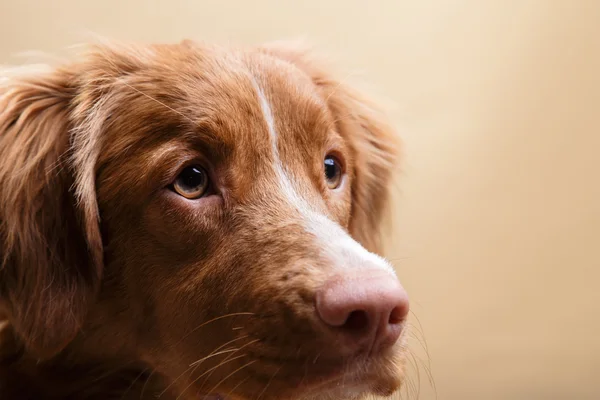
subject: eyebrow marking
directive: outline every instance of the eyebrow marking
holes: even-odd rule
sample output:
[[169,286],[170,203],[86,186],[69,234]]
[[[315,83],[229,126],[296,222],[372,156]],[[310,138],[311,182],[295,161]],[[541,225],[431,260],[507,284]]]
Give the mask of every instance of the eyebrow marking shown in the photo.
[[275,157],[276,162],[282,164],[279,156],[278,145],[278,138],[275,126],[274,118],[272,110],[266,97],[263,91],[254,77],[252,77],[252,83],[257,93],[262,112],[268,127],[269,137],[270,135],[273,153]]
[[268,128],[269,134],[271,140],[272,152],[274,159],[274,167],[280,188],[288,201],[298,210],[304,215],[311,210],[310,205],[297,193],[291,180],[286,172],[281,159],[278,148],[278,136],[275,127],[275,122],[272,110],[264,92],[254,77],[252,77],[251,81],[257,93],[262,112]]

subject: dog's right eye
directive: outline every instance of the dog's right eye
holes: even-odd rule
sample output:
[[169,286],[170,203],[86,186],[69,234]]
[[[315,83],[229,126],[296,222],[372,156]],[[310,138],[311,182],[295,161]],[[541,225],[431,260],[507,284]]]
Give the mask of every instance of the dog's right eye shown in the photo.
[[182,170],[180,174],[177,177],[173,184],[173,190],[180,195],[188,199],[197,199],[202,197],[207,194],[209,187],[209,181],[207,172],[202,167],[196,166],[189,166]]
[[342,177],[343,171],[340,163],[336,157],[329,155],[324,159],[324,169],[325,177],[327,185],[330,189],[335,189],[339,187],[342,181]]

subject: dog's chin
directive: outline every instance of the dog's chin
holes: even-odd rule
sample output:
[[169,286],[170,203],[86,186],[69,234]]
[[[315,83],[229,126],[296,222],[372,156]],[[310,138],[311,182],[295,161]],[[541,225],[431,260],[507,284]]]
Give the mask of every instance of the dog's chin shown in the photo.
[[[284,383],[270,382],[269,388],[265,387],[260,396],[260,400],[354,400],[363,399],[366,395],[390,396],[401,388],[404,378],[403,359],[395,359],[394,361],[388,360],[384,362],[374,362],[354,368],[346,366],[308,378],[303,374],[298,380],[290,379]],[[256,398],[256,392],[244,393],[240,391],[234,394],[224,392],[201,396],[200,400],[247,400]]]
[[[312,387],[299,388],[293,391],[286,391],[282,393],[264,393],[260,399],[271,400],[338,400],[342,399],[347,400],[357,400],[365,398],[367,395],[386,396],[390,396],[398,390],[402,384],[402,380],[393,380],[364,383],[357,383],[343,382],[340,380],[323,384],[318,387]],[[200,397],[200,400],[248,400],[253,398],[252,396],[215,394]],[[351,380],[354,378],[346,378],[346,380]]]

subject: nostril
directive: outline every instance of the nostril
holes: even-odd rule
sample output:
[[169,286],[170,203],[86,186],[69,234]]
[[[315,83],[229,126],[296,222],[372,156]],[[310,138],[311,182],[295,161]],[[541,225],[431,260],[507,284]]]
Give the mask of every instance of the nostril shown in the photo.
[[407,313],[406,309],[407,308],[402,306],[398,306],[394,308],[390,314],[389,319],[389,324],[392,325],[396,325],[402,323],[406,318]]
[[343,326],[345,329],[353,331],[362,331],[367,329],[369,325],[369,317],[366,311],[361,310],[351,311]]

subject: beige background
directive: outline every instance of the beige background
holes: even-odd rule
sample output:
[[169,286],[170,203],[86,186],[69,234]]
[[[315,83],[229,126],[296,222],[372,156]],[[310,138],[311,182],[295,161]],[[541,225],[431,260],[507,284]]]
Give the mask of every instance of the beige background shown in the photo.
[[[147,41],[179,41],[182,37],[247,43],[303,35],[338,57],[341,65],[363,74],[397,105],[391,116],[404,134],[406,158],[395,201],[395,225],[388,252],[412,296],[413,309],[421,321],[439,399],[600,399],[600,196],[600,1],[571,0],[505,1],[500,0],[378,1],[324,0],[308,1],[162,1],[0,0],[0,62],[19,61],[12,55],[27,50],[56,51],[83,40],[89,31],[119,39]],[[421,366],[421,385],[413,368],[413,388],[420,386],[420,399],[436,398]],[[412,346],[420,359],[428,358],[415,339]],[[416,390],[410,390],[405,399],[417,399]]]

